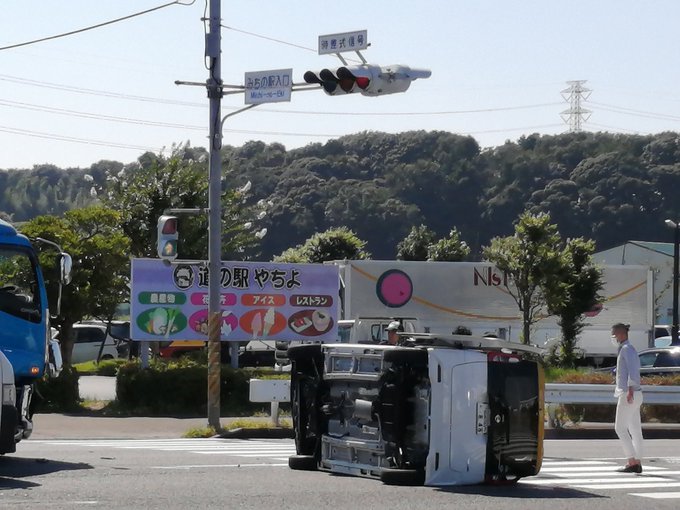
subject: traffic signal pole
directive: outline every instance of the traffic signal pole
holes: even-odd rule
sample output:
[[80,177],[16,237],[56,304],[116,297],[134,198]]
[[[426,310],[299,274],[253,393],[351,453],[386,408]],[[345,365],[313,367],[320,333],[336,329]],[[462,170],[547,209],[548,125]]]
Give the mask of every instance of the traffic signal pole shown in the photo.
[[221,150],[222,144],[221,121],[221,100],[223,92],[221,74],[221,35],[220,31],[221,15],[221,0],[210,0],[209,17],[209,33],[206,39],[206,57],[209,61],[209,75],[206,84],[210,104],[209,113],[209,140],[210,144],[209,157],[209,236],[208,262],[209,276],[208,366],[207,405],[208,425],[217,431],[221,430],[220,419],[220,391],[221,369],[220,359],[221,341],[221,312],[220,289],[221,253]]

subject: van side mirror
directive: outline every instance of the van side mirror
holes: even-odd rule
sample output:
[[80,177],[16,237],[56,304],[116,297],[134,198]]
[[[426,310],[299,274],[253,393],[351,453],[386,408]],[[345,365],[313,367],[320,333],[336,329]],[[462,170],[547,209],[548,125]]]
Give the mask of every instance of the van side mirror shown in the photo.
[[71,282],[72,276],[71,272],[72,270],[72,259],[70,255],[64,252],[61,252],[59,257],[60,273],[60,281],[62,285],[67,285]]
[[49,377],[57,377],[60,373],[63,366],[63,362],[61,354],[60,345],[58,341],[52,338],[49,342]]

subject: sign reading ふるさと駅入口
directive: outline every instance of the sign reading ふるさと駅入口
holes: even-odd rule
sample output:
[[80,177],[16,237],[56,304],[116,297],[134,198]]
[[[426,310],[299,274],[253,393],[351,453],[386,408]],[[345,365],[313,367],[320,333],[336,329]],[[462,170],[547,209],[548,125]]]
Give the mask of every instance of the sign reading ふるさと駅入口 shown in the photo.
[[[255,339],[282,340],[312,339],[322,341],[334,341],[337,336],[337,318],[339,287],[338,268],[332,265],[310,264],[288,264],[249,262],[223,262],[221,268],[221,341],[239,341]],[[208,269],[206,265],[192,264],[169,265],[158,259],[133,259],[132,264],[131,287],[131,336],[133,340],[208,340]]]

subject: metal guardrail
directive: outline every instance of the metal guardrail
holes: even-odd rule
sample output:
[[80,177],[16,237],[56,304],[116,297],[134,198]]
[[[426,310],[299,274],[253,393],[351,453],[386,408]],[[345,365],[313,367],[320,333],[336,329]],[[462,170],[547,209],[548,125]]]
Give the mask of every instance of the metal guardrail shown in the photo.
[[[616,404],[617,400],[614,396],[615,386],[598,384],[575,384],[547,383],[545,387],[545,402],[559,404]],[[643,404],[680,405],[680,386],[664,386],[642,385],[643,399]]]
[[[550,404],[616,404],[617,400],[614,396],[615,385],[591,384],[577,384],[547,383],[545,387],[545,403]],[[250,401],[255,402],[270,402],[272,406],[272,417],[274,421],[278,422],[278,402],[290,402],[290,380],[268,380],[250,379]],[[680,405],[680,386],[664,386],[642,385],[643,404]]]

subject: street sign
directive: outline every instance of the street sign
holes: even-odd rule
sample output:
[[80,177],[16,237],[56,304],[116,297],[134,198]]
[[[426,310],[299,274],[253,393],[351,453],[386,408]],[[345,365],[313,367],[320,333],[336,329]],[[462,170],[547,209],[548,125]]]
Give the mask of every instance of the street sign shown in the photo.
[[319,36],[318,43],[318,52],[320,55],[327,54],[334,54],[344,52],[364,50],[368,47],[367,30],[362,31],[325,35]]
[[245,73],[245,104],[256,104],[291,101],[292,82],[292,69],[283,69],[281,70],[275,70],[252,72]]

